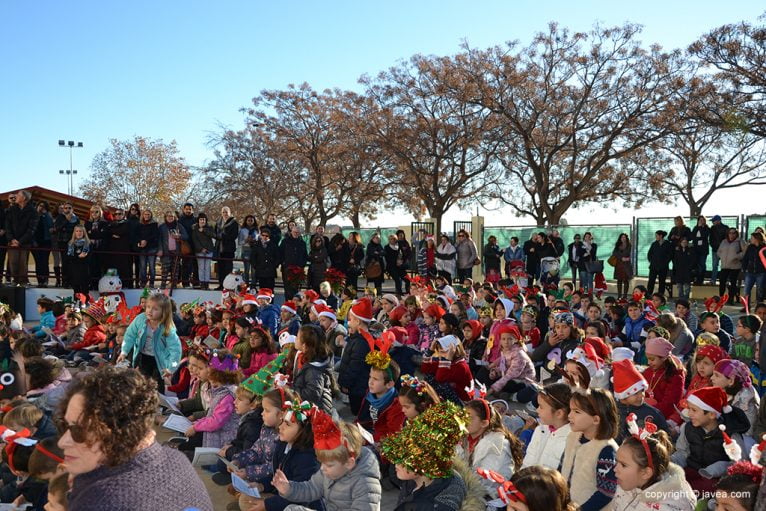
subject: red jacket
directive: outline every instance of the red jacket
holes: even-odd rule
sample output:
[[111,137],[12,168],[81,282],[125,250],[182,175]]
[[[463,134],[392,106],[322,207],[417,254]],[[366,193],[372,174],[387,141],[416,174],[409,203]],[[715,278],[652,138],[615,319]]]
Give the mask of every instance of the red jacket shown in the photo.
[[79,350],[94,345],[105,342],[106,338],[106,334],[104,328],[99,324],[97,324],[87,329],[81,342],[75,343],[70,346],[70,350]]
[[373,424],[373,437],[376,443],[378,443],[385,438],[400,431],[403,426],[405,418],[398,397],[395,397],[389,406],[379,413],[377,419]]
[[646,392],[646,400],[648,404],[660,410],[665,418],[672,417],[675,411],[675,406],[678,406],[684,394],[684,372],[679,370],[674,371],[673,375],[669,379],[665,375],[666,368],[662,367],[658,372],[649,367],[642,373],[649,386]]
[[191,328],[190,333],[190,337],[193,339],[200,336],[204,340],[208,335],[209,329],[208,325],[203,323],[198,325],[196,324]]
[[67,319],[65,314],[56,317],[55,325],[52,330],[55,335],[60,336],[67,332]]
[[467,362],[463,358],[451,361],[436,358],[421,364],[421,371],[426,374],[433,374],[436,381],[440,383],[447,383],[452,386],[460,399],[465,402],[472,400],[465,388],[469,387],[473,377]]

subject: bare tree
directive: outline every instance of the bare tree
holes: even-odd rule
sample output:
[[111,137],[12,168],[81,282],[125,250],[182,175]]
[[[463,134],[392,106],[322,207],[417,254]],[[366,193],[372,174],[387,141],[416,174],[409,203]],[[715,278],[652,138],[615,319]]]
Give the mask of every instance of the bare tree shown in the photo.
[[519,49],[515,43],[482,51],[468,48],[455,59],[456,64],[452,73],[455,93],[462,94],[465,102],[480,105],[493,114],[499,124],[500,160],[506,170],[506,184],[499,196],[520,215],[529,215],[540,224],[558,224],[569,208],[585,203],[621,203],[637,205],[660,190],[660,180],[646,178],[659,158],[656,144],[675,130],[684,113],[687,98],[695,88],[695,80],[689,78],[689,69],[679,52],[665,53],[658,47],[642,50],[636,37],[640,29],[634,25],[612,28],[595,27],[590,33],[574,33],[550,23],[548,31],[537,35],[528,47]]

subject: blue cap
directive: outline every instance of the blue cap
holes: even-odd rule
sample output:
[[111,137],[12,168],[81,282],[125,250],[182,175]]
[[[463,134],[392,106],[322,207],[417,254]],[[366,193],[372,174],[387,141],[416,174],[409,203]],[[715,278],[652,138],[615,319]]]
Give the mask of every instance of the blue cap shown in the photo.
[[712,217],[712,221],[714,222],[716,221],[720,221],[722,220],[720,215],[715,215]]

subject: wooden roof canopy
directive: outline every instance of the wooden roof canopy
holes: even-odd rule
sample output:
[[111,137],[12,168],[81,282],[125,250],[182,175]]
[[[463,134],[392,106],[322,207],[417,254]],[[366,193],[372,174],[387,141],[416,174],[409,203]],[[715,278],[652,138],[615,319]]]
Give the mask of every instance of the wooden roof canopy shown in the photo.
[[[48,202],[49,206],[49,211],[55,216],[59,204],[66,202],[71,202],[75,213],[81,221],[85,221],[89,219],[90,209],[96,203],[92,201],[52,190],[39,186],[32,186],[30,187],[18,188],[0,193],[0,198],[3,207],[8,208],[8,195],[19,190],[26,190],[30,192],[32,196],[32,202],[37,203],[44,200]],[[107,206],[101,205],[105,210],[114,211],[115,208]]]

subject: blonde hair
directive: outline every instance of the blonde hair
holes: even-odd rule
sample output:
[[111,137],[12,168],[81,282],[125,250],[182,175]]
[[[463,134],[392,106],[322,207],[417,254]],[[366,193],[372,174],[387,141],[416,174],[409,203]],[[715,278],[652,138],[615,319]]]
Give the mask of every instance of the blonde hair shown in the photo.
[[[462,358],[466,358],[466,352],[464,347],[462,343],[455,344],[455,356],[452,361]],[[431,344],[430,349],[433,352],[437,351],[437,347],[443,348],[443,346],[439,343],[438,339]]]
[[12,429],[19,430],[25,428],[35,428],[39,421],[43,418],[44,412],[32,403],[28,403],[17,406],[8,412],[3,418],[3,425]]
[[73,229],[71,238],[70,239],[69,244],[72,244],[76,241],[75,234],[79,228],[83,233],[83,238],[85,241],[85,246],[89,248],[90,242],[87,231],[83,225],[77,223]]
[[159,322],[164,328],[164,334],[165,336],[169,335],[174,328],[174,325],[172,311],[172,304],[170,298],[163,294],[159,293],[151,294],[147,299],[147,302],[152,301],[156,303],[159,307],[161,312],[161,317]]
[[358,458],[363,445],[363,439],[356,425],[352,425],[345,422],[341,422],[336,424],[341,432],[343,441],[340,446],[333,449],[325,450],[316,449],[316,456],[320,463],[335,461],[342,463],[346,463],[351,457]]

